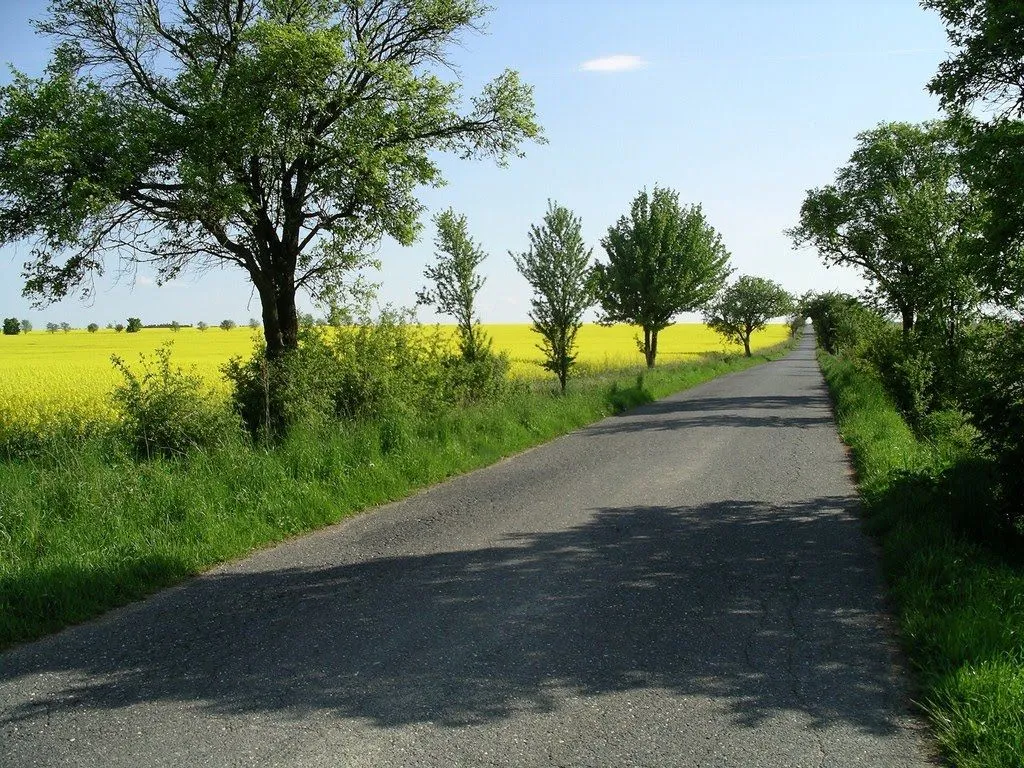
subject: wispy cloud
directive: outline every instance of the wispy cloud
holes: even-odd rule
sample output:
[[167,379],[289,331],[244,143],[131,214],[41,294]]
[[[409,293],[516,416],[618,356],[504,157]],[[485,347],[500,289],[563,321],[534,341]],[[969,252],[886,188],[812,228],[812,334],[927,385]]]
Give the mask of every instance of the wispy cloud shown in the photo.
[[598,72],[617,72],[638,70],[646,67],[648,62],[639,56],[626,54],[618,54],[585,61],[579,65],[579,71]]

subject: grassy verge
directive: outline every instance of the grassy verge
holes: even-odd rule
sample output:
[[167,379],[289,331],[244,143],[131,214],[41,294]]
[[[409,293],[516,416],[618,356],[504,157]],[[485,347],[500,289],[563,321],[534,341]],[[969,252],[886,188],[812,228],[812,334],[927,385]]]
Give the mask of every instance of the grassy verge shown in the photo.
[[294,431],[283,445],[268,450],[240,442],[179,460],[134,461],[101,436],[82,440],[53,440],[41,459],[0,463],[0,648],[36,637],[90,617],[270,543],[327,525],[365,507],[399,498],[458,473],[480,467],[611,414],[781,355],[785,346],[750,359],[716,356],[650,371],[618,371],[573,380],[568,395],[556,395],[549,384],[523,388],[497,401],[416,420],[393,420]]
[[840,431],[852,450],[869,529],[881,541],[884,566],[898,615],[902,640],[917,676],[918,699],[931,720],[944,753],[953,765],[969,768],[1019,768],[1024,765],[1024,566],[1019,555],[976,543],[963,533],[983,508],[992,483],[985,462],[956,449],[940,434],[928,441],[917,439],[901,418],[877,380],[848,361],[821,354],[821,364],[835,401]]

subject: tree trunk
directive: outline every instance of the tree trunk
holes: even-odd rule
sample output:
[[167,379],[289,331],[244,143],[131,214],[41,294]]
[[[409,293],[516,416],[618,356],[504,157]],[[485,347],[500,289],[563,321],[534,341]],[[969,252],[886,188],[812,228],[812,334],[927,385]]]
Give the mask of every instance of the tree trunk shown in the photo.
[[745,352],[745,356],[749,358],[752,356],[750,348],[750,335],[748,334],[743,337],[743,341]]
[[657,341],[658,331],[644,326],[644,352],[646,364],[649,369],[655,367],[655,362],[657,351]]
[[296,305],[294,288],[290,285],[285,287],[271,286],[259,289],[262,307],[262,312],[267,359],[273,360],[281,358],[287,351],[296,349],[298,341],[298,315]]
[[911,308],[901,308],[902,324],[902,331],[904,338],[908,337],[913,330],[915,325],[914,310]]

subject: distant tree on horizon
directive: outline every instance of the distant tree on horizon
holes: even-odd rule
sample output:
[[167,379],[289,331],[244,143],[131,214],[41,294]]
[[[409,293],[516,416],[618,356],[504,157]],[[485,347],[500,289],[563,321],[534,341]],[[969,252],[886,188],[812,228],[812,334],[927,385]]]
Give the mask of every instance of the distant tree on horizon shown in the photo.
[[21,331],[21,325],[17,318],[5,318],[3,321],[3,326],[2,333],[9,336],[18,335]]
[[223,319],[219,325],[222,330],[229,331],[233,329],[237,326],[236,322],[230,319]]
[[726,287],[718,297],[710,303],[705,312],[705,323],[726,339],[743,344],[746,358],[752,356],[750,345],[752,333],[764,329],[770,319],[787,315],[794,310],[794,298],[777,283],[766,278],[743,275],[733,284]]
[[94,333],[98,332],[99,328],[98,324],[94,322],[88,324],[87,329],[88,333]]
[[129,317],[127,320],[126,332],[131,333],[136,333],[142,330],[143,327],[141,319],[137,317]]
[[27,319],[21,319],[21,327],[22,333],[28,333],[33,330],[33,326],[31,322]]

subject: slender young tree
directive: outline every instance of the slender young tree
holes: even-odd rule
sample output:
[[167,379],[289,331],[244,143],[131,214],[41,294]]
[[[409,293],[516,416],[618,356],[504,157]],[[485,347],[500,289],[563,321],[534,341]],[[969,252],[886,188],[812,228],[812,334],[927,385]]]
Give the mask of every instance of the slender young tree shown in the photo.
[[546,357],[543,366],[557,376],[561,391],[565,391],[570,372],[576,358],[576,336],[581,325],[584,312],[594,304],[590,273],[591,249],[585,248],[579,219],[567,208],[549,200],[542,226],[533,225],[529,233],[530,248],[521,254],[509,252],[518,269],[533,289],[530,317],[535,331],[543,338],[539,347]]
[[718,293],[730,273],[729,256],[720,236],[707,221],[699,205],[680,207],[677,192],[656,186],[652,193],[642,190],[633,201],[629,215],[619,219],[601,242],[608,257],[608,263],[598,263],[594,268],[594,290],[603,312],[599,322],[608,324],[622,322],[640,326],[643,332],[642,348],[648,368],[655,365],[659,332],[671,324],[679,313],[700,310]]
[[470,363],[479,360],[490,351],[490,342],[482,330],[477,314],[476,299],[485,281],[478,271],[487,254],[469,235],[466,217],[448,209],[435,216],[437,231],[435,261],[425,269],[424,276],[431,283],[417,293],[417,304],[434,306],[438,312],[452,316],[456,321],[460,351],[464,359]]
[[740,277],[735,283],[725,288],[705,311],[705,323],[728,340],[742,343],[746,357],[751,357],[750,343],[753,332],[764,329],[770,319],[786,315],[793,311],[795,304],[792,296],[778,284],[766,278],[745,275]]
[[18,73],[0,93],[0,243],[30,240],[36,245],[25,267],[25,293],[43,303],[89,287],[111,251],[130,262],[149,262],[164,281],[187,269],[223,266],[239,269],[260,297],[267,356],[273,360],[298,347],[297,292],[304,291],[325,303],[342,295],[354,268],[367,262],[384,234],[409,245],[417,234],[422,206],[414,195],[419,186],[444,183],[437,159],[440,153],[493,158],[500,164],[519,154],[524,140],[540,138],[531,90],[514,71],[505,71],[470,99],[464,99],[458,83],[442,80],[450,48],[479,26],[487,8],[482,0],[53,0],[38,28],[56,48],[45,75],[37,79]]

